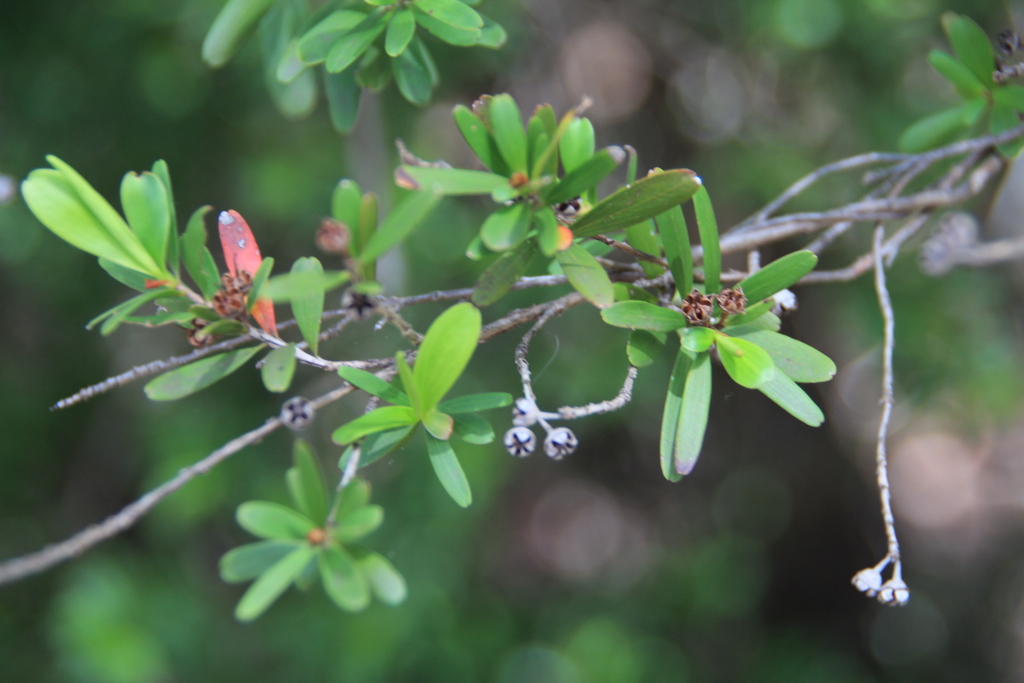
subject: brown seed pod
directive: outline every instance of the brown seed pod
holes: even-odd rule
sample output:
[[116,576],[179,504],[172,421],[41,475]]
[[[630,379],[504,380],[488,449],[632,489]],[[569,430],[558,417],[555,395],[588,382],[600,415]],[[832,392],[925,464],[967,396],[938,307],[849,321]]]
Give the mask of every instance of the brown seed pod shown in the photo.
[[350,253],[349,248],[351,240],[351,232],[347,224],[329,217],[322,220],[315,238],[316,245],[324,253],[347,257]]
[[726,289],[716,295],[716,299],[720,307],[724,313],[732,315],[741,314],[745,313],[746,298],[742,291],[742,287],[733,289]]
[[688,322],[692,325],[706,326],[709,325],[713,310],[713,303],[711,298],[694,289],[684,299],[681,309]]
[[307,541],[313,545],[318,545],[324,542],[326,535],[323,529],[317,528],[312,528],[307,534]]
[[186,330],[186,338],[189,344],[195,348],[203,348],[212,343],[212,337],[205,337],[201,339],[195,337],[197,333],[208,325],[207,321],[201,318],[196,318],[191,321],[193,329]]
[[527,175],[519,171],[512,173],[509,182],[512,187],[517,188],[522,186],[528,183],[529,179]]

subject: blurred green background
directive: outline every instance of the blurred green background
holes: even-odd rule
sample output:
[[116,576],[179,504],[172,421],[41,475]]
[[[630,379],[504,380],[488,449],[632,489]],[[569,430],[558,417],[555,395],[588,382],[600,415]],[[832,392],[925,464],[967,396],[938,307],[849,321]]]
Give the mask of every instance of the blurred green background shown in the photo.
[[[731,385],[718,368],[706,447],[693,475],[673,485],[659,475],[657,440],[670,357],[641,372],[634,402],[622,412],[573,424],[582,445],[569,460],[513,460],[498,445],[460,449],[475,495],[469,511],[458,509],[439,486],[420,447],[410,447],[365,470],[387,520],[367,542],[390,558],[409,581],[410,597],[403,606],[345,615],[318,592],[290,592],[254,625],[238,625],[231,616],[243,587],[220,582],[215,563],[226,550],[249,540],[232,518],[237,504],[255,498],[283,501],[292,435],[278,432],[163,502],[142,524],[71,564],[0,589],[0,681],[147,682],[180,681],[417,681],[527,683],[981,681],[1019,680],[1024,670],[1024,338],[1022,274],[1009,266],[928,279],[908,253],[889,275],[897,313],[897,406],[892,443],[894,491],[912,600],[906,609],[887,609],[856,593],[848,579],[885,553],[872,470],[881,323],[870,281],[805,289],[787,330],[830,354],[841,368],[835,382],[810,388],[829,418],[821,429],[806,428],[759,395]],[[55,0],[4,4],[0,17],[0,173],[19,180],[53,153],[67,160],[113,202],[122,173],[169,161],[180,216],[203,204],[240,210],[279,265],[314,252],[313,236],[338,178],[352,177],[393,205],[394,137],[422,157],[472,163],[450,119],[450,108],[486,92],[513,92],[525,112],[546,101],[562,111],[588,93],[599,144],[630,143],[639,150],[642,167],[691,167],[704,177],[724,227],[739,221],[804,173],[826,162],[867,150],[891,150],[906,124],[955,100],[952,91],[925,61],[929,48],[946,49],[938,17],[947,8],[969,14],[993,35],[1024,18],[1024,7],[996,1],[886,0],[634,0],[484,0],[481,9],[507,27],[511,41],[501,52],[434,45],[443,80],[431,106],[417,111],[390,89],[364,98],[357,128],[347,140],[333,133],[323,104],[306,122],[283,120],[264,91],[255,40],[226,69],[210,73],[199,60],[199,43],[221,4],[218,0]],[[31,551],[100,519],[279,409],[281,397],[266,395],[251,369],[175,405],[147,402],[138,383],[56,414],[46,410],[58,399],[130,366],[188,350],[181,333],[122,328],[108,339],[82,329],[92,316],[129,295],[88,257],[54,238],[15,197],[0,214],[0,559]],[[531,349],[542,409],[601,400],[615,394],[626,370],[625,333],[602,325],[594,309],[582,306],[547,326]],[[485,200],[446,200],[431,222],[379,268],[389,293],[407,294],[471,284],[481,267],[462,256],[487,207]],[[517,391],[512,333],[481,348],[462,382],[466,390]],[[322,351],[337,358],[377,357],[402,347],[398,333],[364,324]],[[330,407],[307,432],[332,478],[340,449],[328,441],[333,427],[363,410],[355,397]],[[828,182],[796,206],[834,206],[858,195],[856,176]],[[1013,178],[969,208],[993,236],[1021,226],[990,224],[989,207],[1024,190]],[[869,244],[862,227],[824,255],[824,267],[844,266]],[[485,322],[555,292],[517,292],[484,312]],[[339,381],[305,368],[296,378],[299,394],[317,396]],[[424,306],[407,314],[421,331],[443,307]],[[507,414],[491,415],[499,435],[510,425]],[[802,245],[795,242],[770,249],[766,259]]]

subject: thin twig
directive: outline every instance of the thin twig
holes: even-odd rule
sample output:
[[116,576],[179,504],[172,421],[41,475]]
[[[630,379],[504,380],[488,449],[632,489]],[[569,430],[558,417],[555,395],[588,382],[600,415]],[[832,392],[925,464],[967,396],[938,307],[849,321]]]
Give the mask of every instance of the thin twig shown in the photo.
[[666,260],[639,250],[624,242],[607,237],[603,235],[595,235],[590,238],[600,242],[633,256],[639,260],[655,264],[667,269],[670,266]]
[[634,384],[638,371],[635,366],[630,365],[626,378],[621,389],[613,399],[578,407],[561,407],[557,411],[562,418],[567,420],[611,412],[621,409],[630,402]]

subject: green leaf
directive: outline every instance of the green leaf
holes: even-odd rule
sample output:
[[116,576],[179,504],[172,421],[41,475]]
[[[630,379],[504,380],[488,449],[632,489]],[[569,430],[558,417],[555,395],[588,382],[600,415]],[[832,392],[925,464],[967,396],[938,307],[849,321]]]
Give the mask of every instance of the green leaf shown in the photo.
[[330,14],[305,33],[299,41],[297,48],[299,57],[308,64],[316,64],[324,61],[332,48],[339,38],[368,18],[365,13],[346,9],[341,9]]
[[154,174],[149,171],[137,176],[134,172],[128,172],[123,178],[120,190],[122,206],[130,226],[146,250],[158,264],[164,264],[167,259],[167,251],[171,226],[167,193],[162,181]]
[[228,63],[255,29],[259,21],[276,0],[228,0],[215,19],[204,39],[202,47],[202,56],[205,62],[213,68],[219,68]]
[[[293,297],[301,294],[300,287],[308,286],[313,279],[305,274],[296,280],[290,273],[270,277],[261,292],[261,296],[269,299],[276,303],[290,302]],[[330,291],[348,282],[351,277],[350,271],[322,271],[319,282],[313,287],[323,292]]]
[[758,388],[770,379],[775,372],[774,364],[770,355],[759,346],[742,338],[736,338],[724,335],[718,335],[717,346],[722,363],[731,378],[742,386],[751,389]]
[[[647,220],[626,228],[626,240],[629,245],[638,250],[655,256],[659,255],[660,249],[654,220]],[[640,261],[640,265],[647,277],[651,278],[656,277],[664,272],[663,268],[657,264],[644,261]]]
[[641,368],[651,365],[663,349],[666,339],[664,333],[654,333],[646,330],[638,329],[630,332],[627,345],[627,356],[631,364],[637,368]]
[[287,391],[291,384],[293,378],[296,365],[294,344],[288,344],[273,350],[264,358],[261,370],[261,377],[265,387],[271,392],[280,393]]
[[675,206],[657,216],[656,221],[658,229],[661,235],[666,257],[678,291],[683,298],[693,290],[693,259],[687,227],[681,206]]
[[382,51],[375,46],[371,46],[364,54],[359,63],[359,67],[356,71],[356,80],[359,85],[375,92],[381,91],[391,80],[393,75],[391,64],[391,60],[386,57]]
[[528,175],[527,160],[527,140],[522,121],[520,111],[514,99],[509,94],[501,94],[493,97],[490,104],[490,123],[497,146],[502,156],[512,171]]
[[334,431],[332,435],[332,440],[341,445],[351,443],[367,435],[409,425],[415,424],[418,420],[414,411],[406,406],[385,406],[374,410],[357,418]]
[[382,524],[384,517],[384,512],[382,507],[378,505],[366,505],[353,510],[340,519],[335,532],[337,539],[343,543],[349,543],[358,540],[374,531]]
[[504,296],[526,271],[537,253],[538,247],[535,240],[528,240],[519,244],[516,248],[505,253],[488,267],[481,275],[475,285],[471,300],[478,306],[487,306],[497,301]]
[[296,260],[290,271],[292,292],[291,305],[297,324],[312,353],[317,354],[324,300],[323,281],[323,270],[319,260],[314,257],[304,257]]
[[359,466],[363,467],[373,463],[402,445],[408,440],[415,428],[415,424],[372,434],[366,437],[361,446],[361,454]]
[[454,421],[451,416],[440,412],[435,409],[424,414],[422,420],[423,425],[428,432],[435,437],[442,440],[447,440],[451,438],[454,426]]
[[920,153],[949,142],[974,125],[987,106],[987,101],[981,97],[967,102],[962,105],[925,117],[913,124],[904,131],[899,140],[900,149],[908,153]]
[[469,506],[472,501],[472,496],[468,481],[462,468],[449,442],[437,439],[428,433],[426,437],[429,456],[436,475],[447,492],[458,505],[464,508]]
[[174,203],[172,187],[168,164],[161,159],[154,162],[152,166],[152,172],[161,180],[166,197],[170,222],[168,246],[168,261],[175,279],[180,277],[180,251],[177,214]]
[[585,191],[594,187],[603,179],[615,170],[626,158],[625,151],[620,147],[612,146],[601,150],[570,172],[555,185],[550,187],[542,196],[545,203],[552,205],[571,200],[584,194]]
[[377,553],[370,553],[359,561],[361,567],[375,596],[382,602],[389,605],[398,605],[405,600],[407,593],[407,588],[403,577],[386,558]]
[[960,61],[986,86],[993,82],[992,75],[995,68],[995,57],[987,35],[981,27],[968,17],[951,12],[947,12],[942,15],[943,27]]
[[781,326],[781,320],[769,310],[775,305],[774,298],[747,307],[747,312],[743,314],[731,315],[725,319],[724,326],[730,335],[736,336],[736,329],[741,328],[748,329],[766,329],[777,332]]
[[342,134],[348,134],[355,125],[359,103],[362,91],[356,78],[356,70],[353,66],[338,73],[324,72],[324,89],[332,125],[336,131]]
[[463,105],[457,105],[453,110],[453,118],[462,136],[472,151],[485,166],[501,176],[509,176],[509,170],[500,155],[495,142],[482,121],[467,107]]
[[365,577],[349,554],[335,544],[325,547],[319,558],[319,566],[325,591],[334,603],[344,610],[353,612],[362,610],[369,604],[370,596]]
[[555,255],[560,245],[560,234],[558,221],[552,209],[546,207],[533,212],[533,216],[537,227],[537,244],[544,255],[548,257]]
[[335,505],[336,511],[336,519],[343,519],[350,513],[367,505],[369,502],[371,494],[370,486],[366,481],[357,478],[352,480],[338,493]]
[[996,88],[992,92],[993,101],[998,105],[1002,105],[1018,112],[1024,112],[1024,86],[1016,84],[1009,84]]
[[480,28],[468,28],[456,26],[446,23],[423,11],[416,4],[412,5],[416,22],[430,33],[442,41],[455,46],[467,47],[475,45],[483,37]]
[[[798,382],[818,382],[829,381],[836,374],[836,367],[833,361],[824,354],[810,346],[790,337],[768,330],[753,330],[745,329],[740,336],[764,349],[771,357],[775,366],[791,379]],[[737,336],[733,327],[726,331],[731,336]]]
[[428,329],[420,346],[413,371],[415,384],[419,393],[419,413],[424,415],[437,405],[463,372],[477,346],[481,328],[481,315],[479,310],[470,303],[460,303],[451,307],[435,319]]
[[359,185],[355,181],[348,179],[342,179],[335,188],[332,195],[332,218],[346,225],[350,230],[354,230],[359,223],[360,206],[363,194]]
[[681,342],[682,347],[695,353],[705,352],[714,345],[718,336],[715,330],[703,327],[689,327],[682,331]]
[[480,235],[484,244],[492,251],[504,251],[514,247],[524,240],[530,227],[530,210],[525,202],[518,202],[509,206],[502,206],[488,216],[481,228]]
[[315,555],[315,550],[306,543],[295,549],[268,569],[254,582],[243,596],[235,610],[236,619],[244,622],[251,621],[259,616],[295,581]]
[[739,282],[735,287],[741,288],[750,305],[759,302],[793,285],[814,269],[817,263],[817,256],[808,250],[794,252],[776,260]]
[[421,52],[416,49],[417,43],[411,48],[391,59],[392,71],[399,90],[405,99],[411,103],[421,106],[428,104],[432,94],[434,85],[428,65],[421,58]]
[[237,508],[236,519],[241,527],[255,536],[268,539],[285,539],[304,540],[309,532],[315,528],[315,524],[308,518],[288,507],[277,503],[262,501],[251,501],[242,504]]
[[436,409],[441,412],[454,415],[484,411],[512,405],[512,395],[504,392],[490,392],[467,395],[439,403]]
[[506,30],[503,27],[484,15],[480,15],[484,23],[480,30],[480,37],[477,43],[478,46],[493,49],[500,49],[506,44],[508,37]]
[[91,330],[98,324],[102,322],[101,333],[105,336],[113,332],[125,318],[146,303],[163,297],[182,296],[180,293],[164,288],[148,290],[104,312],[87,323],[86,329]]
[[355,368],[342,366],[337,371],[340,377],[358,388],[393,404],[404,406],[411,406],[408,396],[391,384],[369,372]]
[[464,3],[457,0],[415,0],[413,6],[441,22],[458,28],[471,29],[476,29],[483,26],[483,21],[477,12]]
[[388,24],[385,42],[385,51],[389,56],[394,57],[402,53],[406,48],[414,35],[416,23],[413,11],[408,8],[403,8],[393,12]]
[[340,36],[334,43],[327,54],[325,65],[326,70],[331,73],[341,72],[350,67],[386,28],[384,17],[379,11],[375,11],[366,17],[357,25]]
[[[998,102],[993,107],[990,119],[989,132],[994,135],[1019,126],[1021,122],[1019,113],[1013,108]],[[1024,140],[1018,139],[999,146],[999,152],[1011,159],[1017,155],[1024,144]]]
[[235,336],[244,333],[246,329],[245,325],[238,321],[230,319],[219,319],[197,331],[195,335],[197,341],[201,341],[216,336]]
[[241,546],[233,549],[222,556],[219,562],[219,569],[222,580],[228,583],[236,583],[254,579],[291,552],[300,547],[300,544],[292,541],[267,540]]
[[186,270],[195,282],[206,300],[210,301],[220,287],[220,281],[216,266],[211,254],[205,246],[207,237],[204,221],[205,215],[213,208],[208,205],[198,208],[190,217],[181,241],[182,259]]
[[691,198],[700,186],[699,179],[691,170],[676,169],[650,175],[617,191],[604,199],[575,221],[572,227],[575,237],[583,237],[612,232],[623,229],[663,213],[673,206],[680,204]]
[[767,382],[760,386],[759,390],[785,410],[798,419],[813,427],[820,426],[824,420],[824,416],[821,410],[805,392],[792,379],[777,371]]
[[558,262],[570,283],[578,291],[593,304],[599,308],[606,309],[614,303],[614,291],[608,275],[604,269],[588,251],[578,244],[573,244],[569,248],[557,253],[556,257]]
[[483,445],[493,442],[495,435],[493,428],[487,420],[475,414],[464,414],[455,417],[453,425],[453,435],[468,443]]
[[721,256],[717,223],[710,198],[705,187],[701,185],[694,194],[693,199],[703,253],[703,257],[705,292],[709,294],[718,292],[720,288]]
[[635,329],[643,329],[655,332],[665,332],[674,330],[684,327],[686,323],[685,317],[680,312],[642,301],[623,301],[614,304],[601,312],[601,317],[610,325]]
[[373,261],[403,241],[426,217],[435,207],[443,195],[439,189],[435,187],[431,189],[410,194],[395,207],[384,222],[369,239],[359,254],[359,260],[363,262]]
[[928,57],[930,62],[936,70],[952,83],[962,98],[969,99],[980,95],[985,91],[985,87],[967,66],[950,55],[940,50],[932,50]]
[[691,472],[701,451],[709,413],[712,377],[710,360],[708,353],[694,354],[681,347],[670,380],[664,409],[660,445],[661,462],[664,477],[671,481],[678,481],[682,476]]
[[406,393],[409,397],[414,411],[417,415],[417,419],[422,416],[422,412],[419,407],[421,403],[419,387],[418,387],[412,370],[407,363],[404,352],[400,351],[396,353],[396,364],[399,376],[399,380]]
[[[298,57],[296,38],[306,20],[307,11],[305,0],[280,0],[271,7],[259,25],[258,36],[264,64],[264,77],[265,85],[276,107],[285,118],[296,120],[307,117],[316,106],[317,94],[316,78],[313,72],[306,70],[306,64]],[[287,79],[283,80],[277,77],[282,66]]]
[[146,291],[146,282],[149,278],[144,274],[99,257],[98,262],[101,268],[117,281],[137,291],[142,292]]
[[593,125],[587,118],[574,118],[567,126],[558,143],[562,164],[567,174],[571,173],[592,157],[595,150],[595,135]]
[[497,189],[508,187],[509,183],[507,178],[496,174],[481,171],[446,168],[422,167],[403,165],[395,169],[395,184],[405,189],[412,190],[439,187],[444,194],[453,196],[462,195],[489,194]]
[[328,502],[323,475],[314,451],[308,442],[302,439],[297,439],[294,444],[293,451],[294,466],[288,470],[288,482],[290,491],[298,509],[316,525],[322,527],[328,515]]
[[257,303],[263,296],[263,289],[273,268],[274,262],[273,257],[264,257],[252,278],[251,288],[247,294],[246,309],[250,313]]
[[150,399],[159,401],[176,400],[201,390],[224,378],[237,370],[254,356],[263,346],[254,346],[209,357],[170,371],[155,378],[146,384],[144,391]]

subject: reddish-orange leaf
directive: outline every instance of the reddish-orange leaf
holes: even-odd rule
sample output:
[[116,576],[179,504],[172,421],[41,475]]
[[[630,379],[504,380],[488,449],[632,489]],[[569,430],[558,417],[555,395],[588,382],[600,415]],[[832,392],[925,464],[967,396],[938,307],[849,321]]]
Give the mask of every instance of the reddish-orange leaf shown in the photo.
[[[262,262],[262,258],[258,245],[248,224],[238,212],[231,210],[220,212],[218,220],[219,234],[226,263],[230,274],[236,277],[239,271],[245,271],[251,276],[257,272]],[[277,332],[273,304],[269,299],[261,297],[252,308],[252,316],[264,330],[276,336]]]

